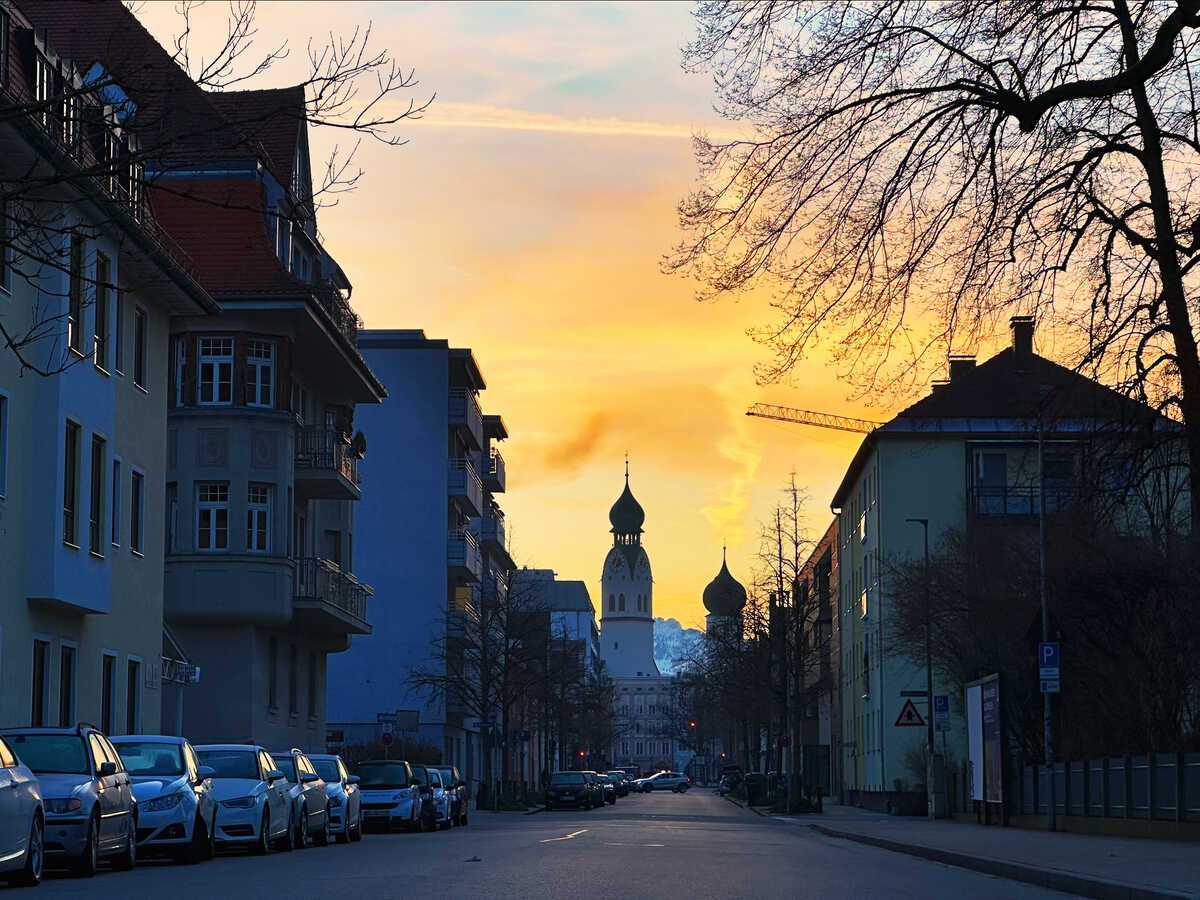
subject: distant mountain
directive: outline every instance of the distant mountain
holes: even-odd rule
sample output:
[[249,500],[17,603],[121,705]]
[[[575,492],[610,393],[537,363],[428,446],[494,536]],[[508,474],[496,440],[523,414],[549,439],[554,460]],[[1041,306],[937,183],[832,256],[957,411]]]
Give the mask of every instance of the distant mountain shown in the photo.
[[662,674],[675,674],[679,664],[695,654],[703,638],[703,634],[699,629],[685,628],[675,619],[654,618],[654,655],[657,666]]

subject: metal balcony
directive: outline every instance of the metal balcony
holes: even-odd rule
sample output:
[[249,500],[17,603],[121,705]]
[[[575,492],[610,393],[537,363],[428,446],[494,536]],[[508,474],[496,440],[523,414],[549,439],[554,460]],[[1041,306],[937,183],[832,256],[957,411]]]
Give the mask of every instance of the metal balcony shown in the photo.
[[[1025,519],[1038,516],[1040,509],[1040,492],[1036,485],[1011,485],[983,486],[977,485],[970,488],[968,500],[969,513],[976,518],[991,519],[1002,518]],[[1065,510],[1073,504],[1076,492],[1071,485],[1056,484],[1045,484],[1045,512],[1049,515]]]
[[484,485],[491,493],[503,493],[506,489],[506,475],[504,458],[498,450],[492,449],[486,461],[486,466],[483,465]]
[[447,566],[451,575],[469,582],[479,582],[482,570],[482,560],[479,545],[475,537],[465,529],[451,529],[447,536]]
[[322,425],[297,426],[295,433],[295,468],[294,479],[296,491],[301,497],[311,499],[357,500],[361,498],[360,479],[357,466],[358,460],[351,449],[348,437],[337,429]]
[[464,457],[448,459],[448,495],[459,502],[466,515],[473,517],[480,515],[483,508],[483,484],[470,459]]
[[479,524],[479,536],[482,544],[504,550],[506,549],[506,542],[505,519],[503,512],[497,509],[493,509],[486,512],[481,518]]
[[367,599],[374,594],[372,589],[332,562],[321,558],[299,558],[295,562],[294,601],[293,606],[295,617],[301,624],[312,628],[344,634],[370,634],[372,629],[367,620]]
[[461,388],[449,390],[448,411],[449,425],[460,432],[471,450],[478,451],[483,448],[483,424],[482,415],[475,392]]

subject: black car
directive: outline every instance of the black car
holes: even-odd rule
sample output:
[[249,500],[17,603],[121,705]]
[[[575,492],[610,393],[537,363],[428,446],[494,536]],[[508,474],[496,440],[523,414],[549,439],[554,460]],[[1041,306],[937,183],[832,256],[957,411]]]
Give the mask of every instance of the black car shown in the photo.
[[618,797],[628,796],[630,781],[626,772],[622,770],[611,770],[606,773],[613,783]]
[[553,772],[544,794],[544,801],[547,810],[569,806],[591,809],[596,805],[594,789],[585,772],[573,771]]
[[462,779],[459,770],[453,766],[438,766],[446,792],[450,798],[452,822],[457,826],[466,826],[468,822],[469,800],[469,791],[466,781]]
[[597,773],[596,777],[602,788],[602,795],[603,801],[611,805],[615,805],[617,798],[616,786],[613,779],[606,774],[601,773]]

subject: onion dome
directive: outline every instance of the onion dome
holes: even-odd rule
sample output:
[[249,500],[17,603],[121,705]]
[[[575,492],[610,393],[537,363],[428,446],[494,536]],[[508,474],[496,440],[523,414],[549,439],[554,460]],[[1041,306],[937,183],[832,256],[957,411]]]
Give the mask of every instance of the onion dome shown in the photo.
[[615,534],[622,535],[636,535],[642,533],[642,526],[645,520],[645,513],[639,502],[634,498],[629,485],[628,469],[625,478],[625,487],[620,496],[611,508],[609,516],[612,527],[611,531]]
[[715,616],[733,617],[740,614],[747,600],[747,591],[732,575],[723,556],[722,567],[717,575],[703,591],[703,602],[709,613]]

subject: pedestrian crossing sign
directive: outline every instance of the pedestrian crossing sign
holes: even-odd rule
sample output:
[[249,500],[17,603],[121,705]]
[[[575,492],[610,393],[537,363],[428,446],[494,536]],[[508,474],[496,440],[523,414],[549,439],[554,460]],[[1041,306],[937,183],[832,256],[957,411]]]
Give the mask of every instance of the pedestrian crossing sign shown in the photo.
[[926,727],[926,722],[911,699],[907,699],[895,723],[895,727]]

